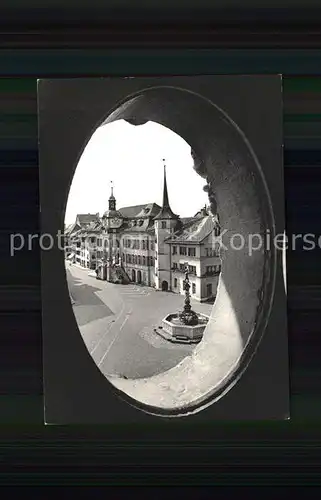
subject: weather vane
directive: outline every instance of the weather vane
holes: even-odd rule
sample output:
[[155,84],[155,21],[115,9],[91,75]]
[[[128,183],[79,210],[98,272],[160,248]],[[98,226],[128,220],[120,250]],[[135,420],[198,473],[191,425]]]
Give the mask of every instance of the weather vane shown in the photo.
[[113,196],[113,182],[111,179],[110,183],[111,187],[111,193]]

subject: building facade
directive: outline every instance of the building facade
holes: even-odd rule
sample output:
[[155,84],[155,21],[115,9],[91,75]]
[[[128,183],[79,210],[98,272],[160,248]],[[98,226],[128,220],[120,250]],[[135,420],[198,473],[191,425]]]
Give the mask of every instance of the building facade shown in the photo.
[[188,267],[191,286],[191,296],[200,301],[215,299],[221,265],[218,238],[220,231],[217,215],[210,213],[205,206],[194,217],[182,218],[172,212],[169,203],[166,176],[166,168],[164,168],[163,202],[161,207],[155,203],[126,207],[117,210],[115,198],[111,187],[111,195],[108,201],[108,209],[101,218],[96,214],[78,215],[74,224],[66,229],[66,258],[85,268],[95,269],[98,278],[117,283],[135,283],[155,288],[159,290],[184,294],[183,283],[186,267]]

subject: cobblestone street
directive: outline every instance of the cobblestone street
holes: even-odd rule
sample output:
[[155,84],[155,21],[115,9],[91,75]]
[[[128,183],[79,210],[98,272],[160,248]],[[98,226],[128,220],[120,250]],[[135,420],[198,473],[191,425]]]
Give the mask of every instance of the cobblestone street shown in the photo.
[[[88,270],[66,263],[68,283],[71,295],[74,302],[73,309],[81,334],[89,352],[100,369],[106,375],[118,375],[130,378],[148,377],[170,369],[191,353],[195,345],[174,344],[161,338],[152,330],[161,324],[161,320],[170,312],[175,312],[183,308],[184,297],[170,292],[163,292],[133,284],[125,285],[119,285],[97,280]],[[191,301],[193,309],[204,314],[210,314],[212,305]]]

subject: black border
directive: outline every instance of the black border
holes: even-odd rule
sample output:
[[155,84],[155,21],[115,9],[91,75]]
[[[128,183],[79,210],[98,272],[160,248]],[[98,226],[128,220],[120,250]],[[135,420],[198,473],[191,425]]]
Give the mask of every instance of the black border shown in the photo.
[[[40,337],[39,316],[40,290],[27,286],[1,288],[1,302],[7,323],[11,325],[11,314],[18,315],[27,308],[33,311],[34,316],[28,325],[28,341],[31,346],[30,371],[22,384],[15,372],[21,368],[20,357],[15,356],[4,339],[3,358],[11,357],[11,366],[4,369],[4,376],[8,379],[2,405],[2,421],[16,421],[19,425],[0,427],[0,444],[2,460],[1,485],[45,486],[58,485],[70,486],[125,485],[158,485],[170,484],[185,486],[206,485],[265,486],[278,485],[295,486],[320,486],[320,408],[318,398],[320,371],[310,373],[311,357],[315,368],[320,345],[317,334],[320,321],[320,289],[308,274],[299,276],[296,270],[302,260],[290,257],[289,270],[290,340],[292,388],[295,392],[295,416],[290,422],[258,425],[246,424],[188,427],[182,432],[177,428],[159,430],[146,426],[134,430],[128,427],[66,429],[57,427],[44,427],[39,423],[40,375]],[[66,20],[65,35],[70,35],[69,47],[74,46],[73,24],[81,24],[84,32],[90,21],[94,29],[87,39],[87,48],[95,37],[95,26],[99,20],[108,21],[106,14],[91,10],[84,15],[66,6],[63,12],[50,9],[38,11],[32,7],[25,9],[26,1],[2,0],[0,8],[1,47],[7,39],[12,48],[26,50],[32,69],[15,60],[5,66],[9,75],[33,78],[50,73],[56,77],[59,71],[57,62],[49,57],[51,67],[44,70],[36,54],[28,53],[28,45],[31,35],[33,47],[48,48],[47,36],[61,30],[62,19]],[[320,74],[319,56],[306,48],[321,47],[319,28],[321,13],[319,0],[312,2],[319,8],[311,9],[301,0],[301,9],[293,9],[286,0],[278,2],[282,9],[247,9],[248,1],[244,0],[238,16],[233,9],[225,12],[225,20],[235,22],[235,17],[240,30],[245,33],[252,48],[258,48],[255,30],[243,26],[250,19],[264,19],[273,33],[276,19],[282,21],[279,27],[280,33],[265,43],[266,49],[283,48],[273,40],[288,39],[288,32],[294,27],[300,38],[293,34],[293,42],[298,49],[302,49],[309,63],[305,64],[304,59],[293,57],[292,74],[311,75]],[[288,216],[293,215],[293,203],[311,204],[308,194],[311,183],[320,181],[319,168],[312,166],[309,151],[299,151],[300,160],[306,167],[298,168],[292,151],[285,151]],[[212,16],[214,26],[220,26],[222,16],[213,7],[214,2],[208,0],[210,13],[199,14],[202,22]],[[292,73],[284,71],[284,60],[275,50],[271,56],[287,79]],[[77,75],[89,74],[88,59],[77,62]],[[302,184],[302,191],[297,200],[293,199],[293,187]],[[179,16],[182,23],[199,19],[194,11],[193,16]],[[13,335],[15,343],[25,345],[25,331],[23,336]],[[305,223],[304,217],[296,223],[290,220],[290,224],[300,229]],[[129,58],[136,55],[130,51],[131,45],[123,46]],[[218,42],[213,39],[208,44],[208,48],[216,49]],[[307,339],[302,345],[300,330],[305,332]],[[35,36],[27,30],[32,26],[39,31]],[[38,269],[31,258],[30,263],[38,277]],[[34,228],[35,218],[30,216],[30,226]],[[196,36],[193,48],[199,47]],[[237,40],[233,48],[241,48]],[[2,58],[11,57],[2,51]],[[240,62],[245,55],[240,50]],[[99,49],[99,41],[93,41]],[[319,158],[317,150],[313,157]]]
[[234,21],[228,20],[219,16],[214,20],[208,19],[204,13],[200,16],[203,21],[197,21],[197,16],[192,21],[187,18],[184,24],[181,18],[179,23],[175,18],[162,20],[162,16],[154,14],[150,19],[147,15],[145,20],[140,16],[134,23],[126,18],[93,22],[89,12],[86,24],[81,25],[85,20],[71,21],[63,18],[59,24],[46,20],[36,22],[33,17],[28,22],[28,16],[24,21],[4,22],[5,17],[0,18],[0,44],[2,49],[17,49],[21,48],[25,50],[40,49],[129,49],[141,48],[152,50],[159,48],[187,48],[200,49],[204,48],[245,49],[317,49],[321,47],[321,15],[316,14],[312,25],[303,21],[306,12],[302,12],[301,21],[280,20],[278,11],[277,18],[270,22],[262,17],[242,21],[236,16]]
[[[282,79],[278,76],[237,76],[129,78],[40,80],[38,84],[39,100],[40,168],[40,189],[42,233],[57,234],[63,223],[63,214],[70,183],[79,158],[92,132],[120,102],[145,88],[170,85],[200,93],[224,110],[245,134],[258,158],[271,196],[277,233],[284,232],[283,164],[280,155],[282,139]],[[43,327],[46,421],[51,424],[89,424],[123,422],[160,421],[164,420],[127,407],[113,395],[119,393],[107,382],[91,359],[82,340],[71,308],[65,277],[63,252],[55,248],[48,252],[42,252],[42,269]],[[276,266],[276,283],[273,303],[267,327],[256,354],[241,379],[223,398],[200,412],[186,418],[194,421],[280,419],[289,418],[288,385],[288,368],[286,328],[286,302],[283,283],[283,275],[279,256]],[[258,127],[257,112],[264,114],[272,108],[270,127]],[[157,409],[157,415],[177,412],[165,412]],[[274,361],[273,374],[270,367],[272,357]],[[269,142],[276,145],[272,148],[268,147]],[[245,357],[253,350],[249,347]],[[257,340],[252,338],[253,348]],[[250,102],[253,106],[250,111],[248,106]],[[125,401],[131,398],[121,396]],[[134,404],[147,409],[145,405]],[[63,148],[56,146],[63,143]]]

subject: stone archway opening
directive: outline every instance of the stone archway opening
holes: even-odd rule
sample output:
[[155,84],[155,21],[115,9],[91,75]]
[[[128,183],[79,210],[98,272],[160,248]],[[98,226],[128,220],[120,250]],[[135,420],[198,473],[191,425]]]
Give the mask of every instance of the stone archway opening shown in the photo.
[[[222,265],[216,299],[202,340],[189,357],[167,372],[144,379],[128,380],[116,377],[107,377],[120,395],[133,405],[153,414],[169,416],[182,416],[198,411],[222,397],[238,380],[247,366],[264,332],[269,316],[274,292],[276,261],[275,248],[268,249],[263,245],[261,249],[250,255],[249,248],[249,234],[261,234],[269,229],[272,239],[275,233],[274,218],[268,190],[258,161],[248,141],[242,132],[223,111],[203,97],[188,91],[171,87],[155,87],[131,96],[113,110],[104,123],[109,123],[123,119],[137,127],[151,120],[167,127],[182,137],[192,147],[195,171],[205,180],[212,209],[218,213],[223,234],[221,256]],[[231,247],[231,238],[240,234],[244,243],[236,249]]]
[[165,279],[162,283],[162,291],[166,291],[164,292],[168,291],[169,285],[168,287],[168,283]]

